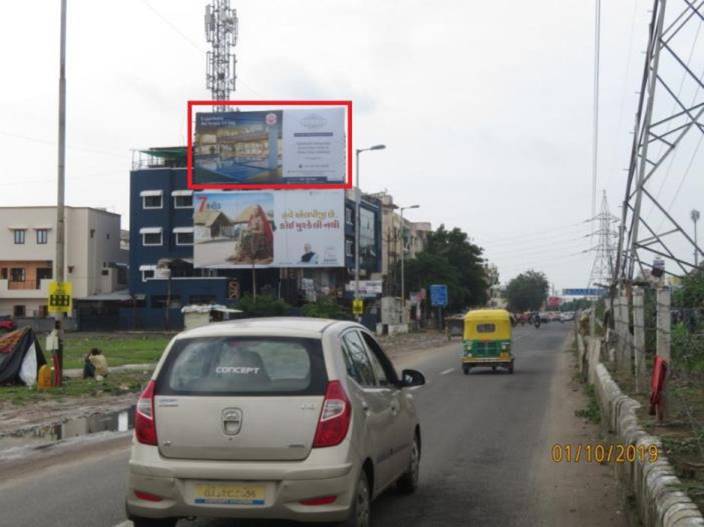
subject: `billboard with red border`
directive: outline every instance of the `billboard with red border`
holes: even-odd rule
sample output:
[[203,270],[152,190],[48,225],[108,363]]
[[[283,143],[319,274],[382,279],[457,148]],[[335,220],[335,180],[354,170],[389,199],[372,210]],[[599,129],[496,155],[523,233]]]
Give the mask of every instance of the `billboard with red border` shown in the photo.
[[[194,190],[229,189],[344,189],[352,187],[352,101],[308,101],[262,100],[258,101],[188,101],[188,130],[187,171],[188,187]],[[227,106],[221,111],[211,111],[215,106]]]

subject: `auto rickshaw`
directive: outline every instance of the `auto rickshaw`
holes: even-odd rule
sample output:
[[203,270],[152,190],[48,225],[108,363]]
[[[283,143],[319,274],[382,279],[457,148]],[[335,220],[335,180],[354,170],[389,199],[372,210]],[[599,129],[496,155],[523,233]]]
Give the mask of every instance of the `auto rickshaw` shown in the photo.
[[514,358],[511,352],[512,342],[512,330],[509,312],[502,309],[476,309],[468,312],[464,318],[464,329],[462,367],[464,375],[468,375],[473,367],[480,366],[491,367],[494,372],[497,367],[506,368],[511,375],[514,370]]

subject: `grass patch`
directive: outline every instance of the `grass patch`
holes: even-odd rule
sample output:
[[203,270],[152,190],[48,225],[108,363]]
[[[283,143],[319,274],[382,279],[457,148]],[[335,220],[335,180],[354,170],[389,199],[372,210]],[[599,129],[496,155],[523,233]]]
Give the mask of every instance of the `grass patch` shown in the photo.
[[601,420],[601,415],[599,406],[597,400],[595,390],[593,384],[585,385],[585,392],[588,398],[588,403],[585,409],[578,410],[574,411],[576,416],[588,419],[591,422],[595,424],[599,424]]
[[0,387],[0,406],[5,404],[18,405],[25,405],[45,401],[60,401],[67,398],[96,397],[112,396],[135,392],[139,392],[151,375],[151,372],[135,371],[137,372],[123,372],[109,375],[105,380],[98,382],[93,379],[66,379],[62,387],[40,390],[23,386],[6,386]]
[[171,338],[171,334],[157,333],[141,334],[137,335],[120,333],[86,335],[78,333],[67,333],[64,340],[64,368],[82,368],[85,355],[94,347],[101,349],[107,358],[109,366],[116,366],[130,364],[152,363],[157,361]]

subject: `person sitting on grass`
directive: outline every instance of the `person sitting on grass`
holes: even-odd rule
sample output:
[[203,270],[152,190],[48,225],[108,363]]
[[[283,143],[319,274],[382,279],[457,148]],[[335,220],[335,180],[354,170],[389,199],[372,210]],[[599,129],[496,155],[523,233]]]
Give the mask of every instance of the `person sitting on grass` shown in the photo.
[[94,378],[99,381],[108,375],[108,366],[106,358],[98,348],[92,348],[90,352],[85,357],[84,363],[83,378]]

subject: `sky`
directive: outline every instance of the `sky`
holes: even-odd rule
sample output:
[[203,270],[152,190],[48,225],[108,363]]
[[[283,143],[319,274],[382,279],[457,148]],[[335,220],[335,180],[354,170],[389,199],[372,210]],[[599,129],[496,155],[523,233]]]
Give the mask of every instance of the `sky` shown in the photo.
[[[243,0],[231,2],[239,17],[236,99],[353,99],[355,108],[354,148],[383,143],[388,148],[362,155],[361,186],[366,192],[389,191],[399,205],[419,204],[421,208],[406,212],[408,219],[464,229],[498,267],[502,283],[528,268],[544,271],[555,288],[586,287],[593,258],[591,233],[594,2],[586,0],[547,0],[499,2],[468,0]],[[128,221],[129,173],[134,149],[185,144],[186,100],[210,98],[205,86],[205,42],[203,18],[205,0],[68,0],[67,101],[67,204],[100,207],[123,214],[123,227]],[[5,80],[0,87],[0,146],[4,161],[0,174],[0,206],[52,204],[56,198],[59,0],[40,0],[28,26],[28,12],[22,2],[6,2],[0,22],[1,65]],[[649,0],[602,2],[598,187],[605,190],[613,213],[618,214],[623,195],[647,32]],[[678,193],[676,207],[687,214],[702,187]]]

